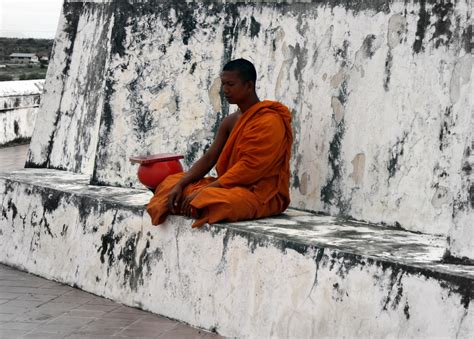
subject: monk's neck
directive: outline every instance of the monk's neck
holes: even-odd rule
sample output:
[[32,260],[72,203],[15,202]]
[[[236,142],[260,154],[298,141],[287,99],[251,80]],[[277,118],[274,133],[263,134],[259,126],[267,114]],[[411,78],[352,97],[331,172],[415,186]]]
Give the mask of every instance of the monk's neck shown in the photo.
[[237,104],[241,113],[243,114],[254,105],[260,102],[259,98],[255,95],[254,95],[244,102]]

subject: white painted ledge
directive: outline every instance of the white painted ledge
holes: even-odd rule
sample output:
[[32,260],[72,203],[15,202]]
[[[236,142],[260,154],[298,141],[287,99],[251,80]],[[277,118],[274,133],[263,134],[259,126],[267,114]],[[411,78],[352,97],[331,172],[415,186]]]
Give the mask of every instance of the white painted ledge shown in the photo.
[[117,188],[89,186],[87,177],[60,171],[28,169],[0,175],[0,192],[2,199],[0,226],[0,262],[44,276],[126,304],[144,309],[228,336],[264,338],[273,336],[278,338],[319,336],[378,337],[394,336],[401,337],[437,336],[467,338],[473,333],[474,315],[472,303],[472,283],[474,279],[474,267],[439,263],[445,248],[444,238],[354,223],[292,210],[282,216],[254,221],[206,226],[200,229],[191,229],[192,220],[173,216],[161,227],[152,226],[143,207],[150,195],[145,191]]

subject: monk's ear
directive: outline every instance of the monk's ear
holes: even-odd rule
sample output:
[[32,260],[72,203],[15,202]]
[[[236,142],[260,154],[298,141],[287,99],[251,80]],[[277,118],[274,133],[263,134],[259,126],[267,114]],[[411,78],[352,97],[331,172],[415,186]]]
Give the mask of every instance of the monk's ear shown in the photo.
[[251,80],[248,80],[246,84],[251,92],[254,92],[255,90],[255,82]]

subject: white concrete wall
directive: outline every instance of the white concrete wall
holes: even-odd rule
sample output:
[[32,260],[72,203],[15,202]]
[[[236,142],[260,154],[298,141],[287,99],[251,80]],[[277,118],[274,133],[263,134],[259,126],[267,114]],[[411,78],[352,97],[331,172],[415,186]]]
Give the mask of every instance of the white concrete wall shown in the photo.
[[28,163],[35,167],[46,167],[64,169],[82,173],[92,173],[97,145],[98,131],[98,126],[103,110],[104,82],[105,66],[109,41],[109,25],[111,18],[110,9],[99,4],[75,2],[66,5],[60,18],[52,56],[49,64],[44,96],[41,104],[42,120],[36,127],[30,146],[29,159]]
[[[256,338],[359,337],[447,337],[468,338],[473,334],[474,316],[472,298],[472,272],[461,275],[449,271],[449,267],[438,264],[438,269],[422,268],[433,259],[419,257],[416,265],[371,257],[329,247],[308,245],[283,236],[264,234],[257,221],[239,224],[232,227],[221,225],[191,230],[191,220],[174,216],[162,227],[152,227],[143,206],[126,198],[120,199],[120,189],[93,188],[86,185],[87,177],[36,169],[22,180],[0,178],[0,192],[2,196],[0,227],[0,262],[104,296],[131,306],[138,307],[231,337]],[[90,194],[102,191],[102,199],[96,199]],[[295,217],[294,222],[309,221],[308,217]],[[106,199],[104,195],[117,196],[116,202]]]
[[43,88],[44,80],[29,80],[25,81],[14,81],[0,82],[0,147],[17,142],[25,142],[31,138],[35,124],[38,109]]
[[293,112],[295,141],[292,163],[292,207],[403,227],[410,230],[451,236],[452,251],[472,258],[472,181],[462,169],[472,141],[472,60],[469,37],[469,2],[465,0],[452,2],[380,0],[356,2],[335,1],[287,4],[155,3],[70,3],[65,5],[41,110],[45,116],[34,135],[28,166],[60,168],[91,175],[93,183],[138,188],[134,166],[127,161],[129,156],[141,153],[176,152],[186,154],[186,165],[191,164],[211,143],[221,119],[231,111],[219,93],[219,72],[223,64],[232,58],[245,57],[253,61],[259,74],[258,91],[261,98],[276,99],[288,105]]

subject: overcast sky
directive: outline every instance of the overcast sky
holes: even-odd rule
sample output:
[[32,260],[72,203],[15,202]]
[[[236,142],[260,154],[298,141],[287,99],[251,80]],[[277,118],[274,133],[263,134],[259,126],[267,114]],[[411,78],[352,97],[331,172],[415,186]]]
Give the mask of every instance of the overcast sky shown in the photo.
[[60,12],[63,0],[0,0],[0,37],[22,37],[45,38],[54,39]]

